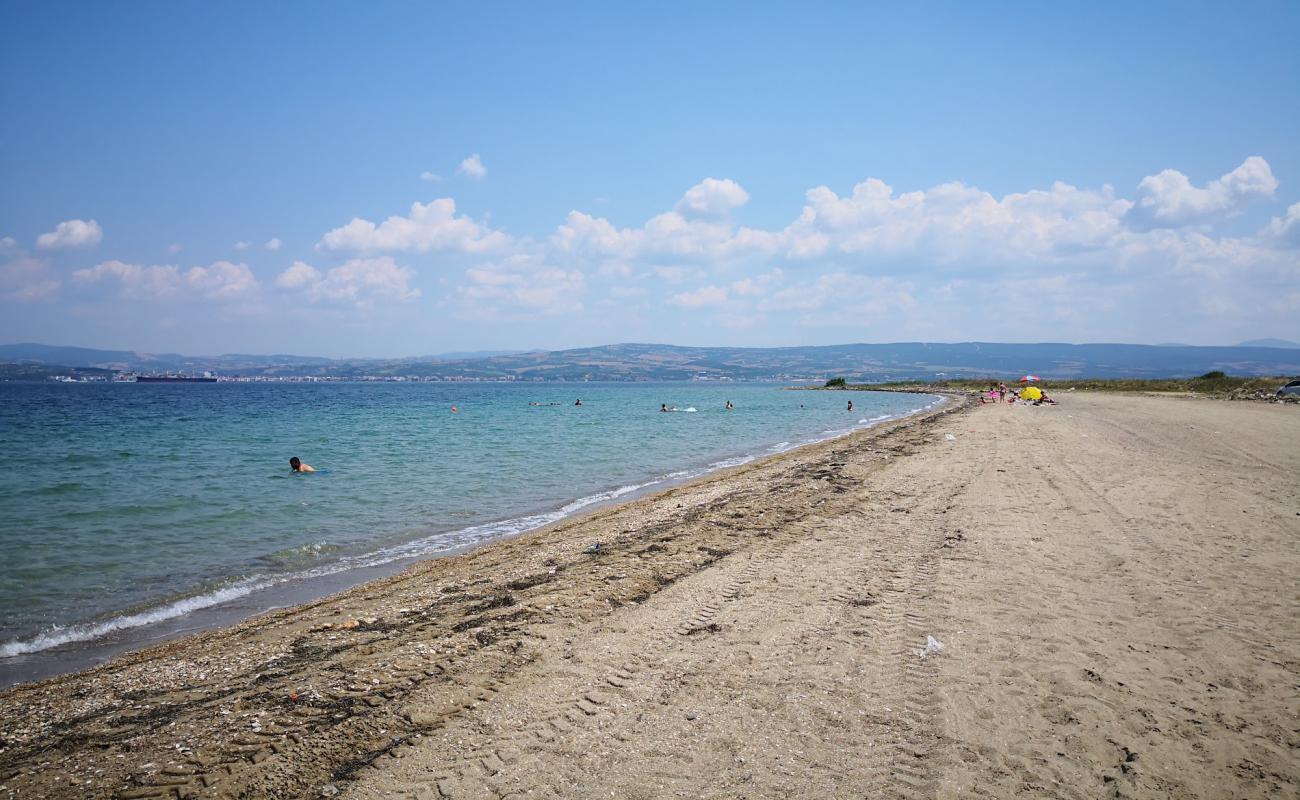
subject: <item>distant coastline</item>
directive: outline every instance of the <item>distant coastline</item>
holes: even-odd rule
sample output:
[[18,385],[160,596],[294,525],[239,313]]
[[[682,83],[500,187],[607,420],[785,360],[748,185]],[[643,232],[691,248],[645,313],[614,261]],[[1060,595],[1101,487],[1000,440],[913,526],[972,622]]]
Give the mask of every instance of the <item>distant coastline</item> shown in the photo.
[[337,359],[279,354],[192,356],[29,344],[0,345],[0,380],[48,380],[65,376],[79,382],[118,380],[129,374],[219,374],[223,381],[529,382],[542,383],[697,381],[792,383],[842,377],[852,383],[867,384],[1017,377],[1027,371],[1057,379],[1105,378],[1132,379],[1187,378],[1217,370],[1233,375],[1257,377],[1300,373],[1300,350],[1279,339],[1230,347],[1174,345],[961,342],[957,343],[915,342],[762,348],[688,347],[653,344],[617,344],[567,350],[514,352],[478,355],[461,353],[400,359]]

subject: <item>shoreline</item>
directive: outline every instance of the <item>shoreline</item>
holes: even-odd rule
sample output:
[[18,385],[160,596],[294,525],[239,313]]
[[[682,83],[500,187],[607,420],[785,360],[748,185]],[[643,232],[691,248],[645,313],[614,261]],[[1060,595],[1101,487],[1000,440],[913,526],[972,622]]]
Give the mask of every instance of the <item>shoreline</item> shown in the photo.
[[[645,497],[598,509],[454,556],[417,562],[398,573],[306,603],[118,655],[102,665],[0,690],[9,721],[0,758],[0,779],[11,797],[32,792],[61,796],[58,786],[75,782],[85,797],[171,796],[171,787],[186,782],[164,770],[188,770],[188,777],[217,771],[224,785],[238,763],[254,768],[299,746],[316,753],[311,770],[284,762],[295,789],[272,787],[250,773],[249,793],[313,797],[301,787],[326,783],[360,757],[366,764],[434,724],[407,706],[412,692],[496,681],[483,677],[530,663],[534,645],[547,643],[554,628],[636,606],[659,591],[726,558],[731,531],[717,530],[719,542],[683,547],[635,544],[656,536],[666,543],[676,528],[690,529],[736,513],[726,509],[741,496],[766,506],[771,476],[803,471],[845,449],[880,451],[881,464],[911,445],[890,442],[911,437],[937,420],[971,407],[961,398],[944,398],[943,407],[711,473]],[[797,494],[808,486],[838,497],[843,487],[817,469],[809,476],[782,480]],[[794,520],[796,509],[758,510],[755,522],[768,530],[768,513]],[[50,748],[63,753],[64,767],[53,773],[40,766]],[[446,714],[478,701],[458,691]],[[604,545],[600,557],[585,552],[597,540]],[[130,741],[130,755],[116,759],[118,746]]]
[[1081,393],[1059,407],[982,406],[965,397],[924,415],[764,459],[455,556],[418,563],[402,573],[324,599],[127,655],[99,668],[5,691],[0,796],[116,798],[251,797],[428,798],[741,796],[819,798],[901,793],[946,798],[981,796],[1270,797],[1300,791],[1293,722],[1300,710],[1300,625],[1291,591],[1300,568],[1300,517],[1295,517],[1300,436],[1293,407]]
[[[802,442],[774,451],[770,448],[723,459],[701,467],[657,476],[631,487],[617,487],[565,501],[560,507],[436,534],[450,539],[475,529],[508,529],[482,538],[408,556],[395,555],[378,562],[370,561],[376,554],[357,555],[358,564],[343,566],[328,564],[299,573],[260,576],[264,583],[230,597],[136,625],[117,626],[119,619],[154,615],[171,607],[199,601],[255,578],[243,578],[207,594],[191,595],[133,612],[122,612],[99,623],[82,623],[66,627],[71,630],[113,626],[90,638],[77,638],[0,659],[0,692],[13,687],[92,669],[134,650],[158,646],[177,639],[235,625],[262,614],[288,610],[397,575],[422,561],[452,557],[581,517],[590,511],[610,508],[759,461],[867,431],[941,407],[949,395],[941,392],[916,391],[917,399],[931,401],[906,414],[886,416],[825,437]],[[14,640],[8,644],[26,645],[49,636],[47,631],[33,638]],[[403,549],[419,542],[409,542],[389,549]]]

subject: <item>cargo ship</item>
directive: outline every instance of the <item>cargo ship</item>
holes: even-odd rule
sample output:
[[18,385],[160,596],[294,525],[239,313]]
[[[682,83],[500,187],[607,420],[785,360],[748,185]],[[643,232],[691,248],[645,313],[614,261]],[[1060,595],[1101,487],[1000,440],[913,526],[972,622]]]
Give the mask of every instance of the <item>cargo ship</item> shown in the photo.
[[215,383],[219,380],[212,372],[206,372],[201,376],[163,375],[137,375],[134,382],[143,383]]

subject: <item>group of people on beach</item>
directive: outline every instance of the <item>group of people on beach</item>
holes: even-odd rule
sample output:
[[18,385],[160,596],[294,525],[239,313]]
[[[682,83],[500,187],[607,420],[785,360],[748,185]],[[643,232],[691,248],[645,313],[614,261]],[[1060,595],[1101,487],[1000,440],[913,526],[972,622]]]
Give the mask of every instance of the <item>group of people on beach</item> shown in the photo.
[[1034,386],[1037,396],[1032,398],[1017,393],[1014,389],[1010,389],[1005,383],[990,383],[989,388],[986,393],[981,393],[981,404],[995,404],[1002,403],[1013,404],[1018,403],[1036,405],[1055,405],[1057,401],[1052,398],[1040,387]]

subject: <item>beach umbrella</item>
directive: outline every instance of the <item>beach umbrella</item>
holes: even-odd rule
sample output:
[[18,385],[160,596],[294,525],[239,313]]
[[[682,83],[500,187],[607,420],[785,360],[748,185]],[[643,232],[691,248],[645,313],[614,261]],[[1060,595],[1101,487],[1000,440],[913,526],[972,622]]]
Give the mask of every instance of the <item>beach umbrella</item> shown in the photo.
[[1032,401],[1042,399],[1042,392],[1038,387],[1030,385],[1021,390],[1020,395],[1021,399]]
[[1027,374],[1021,378],[1019,382],[1023,383],[1036,382],[1041,380],[1037,375]]

